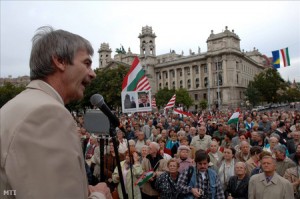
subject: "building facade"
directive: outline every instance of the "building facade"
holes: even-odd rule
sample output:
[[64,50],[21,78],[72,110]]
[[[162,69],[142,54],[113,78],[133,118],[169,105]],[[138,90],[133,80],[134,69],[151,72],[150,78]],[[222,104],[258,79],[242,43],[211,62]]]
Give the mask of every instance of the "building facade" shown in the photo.
[[135,56],[138,56],[149,80],[153,94],[164,87],[177,89],[182,88],[187,89],[191,97],[194,101],[194,106],[189,109],[194,110],[198,109],[199,100],[207,100],[210,108],[233,108],[243,106],[245,102],[245,98],[244,93],[249,83],[254,77],[258,73],[271,65],[267,57],[254,48],[253,51],[247,52],[241,51],[240,46],[240,37],[232,30],[231,32],[226,26],[224,31],[216,34],[212,31],[207,40],[207,52],[201,52],[200,47],[197,53],[190,51],[188,56],[184,56],[183,53],[179,54],[172,50],[168,53],[160,55],[156,55],[156,45],[155,40],[156,36],[151,27],[145,25],[138,37],[140,40],[140,54],[133,54],[130,50],[125,54],[118,54],[111,58],[111,51],[107,43],[102,43],[99,52],[99,68],[113,67],[115,62],[131,65]]

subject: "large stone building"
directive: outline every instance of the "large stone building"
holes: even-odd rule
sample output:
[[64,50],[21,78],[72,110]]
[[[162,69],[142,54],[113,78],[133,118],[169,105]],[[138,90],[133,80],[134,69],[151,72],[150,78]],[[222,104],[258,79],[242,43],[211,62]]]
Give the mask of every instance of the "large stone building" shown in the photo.
[[240,37],[232,30],[231,32],[226,26],[223,32],[216,34],[212,31],[207,40],[207,52],[201,52],[200,47],[196,53],[190,50],[189,55],[184,56],[183,53],[179,54],[172,50],[168,53],[160,55],[156,55],[156,45],[155,40],[156,36],[151,27],[145,25],[138,37],[140,40],[140,54],[133,54],[128,48],[128,52],[124,54],[116,54],[112,60],[111,55],[111,50],[108,43],[102,43],[99,50],[99,68],[106,68],[115,67],[119,64],[131,65],[135,56],[138,56],[141,61],[142,65],[146,72],[152,88],[152,93],[156,93],[160,89],[165,87],[172,88],[186,88],[194,101],[194,105],[191,110],[197,109],[200,101],[204,99],[209,101],[210,107],[218,107],[222,108],[243,106],[245,99],[244,92],[248,84],[254,77],[259,72],[270,66],[269,59],[254,48],[253,51],[247,52],[241,51],[240,46]]

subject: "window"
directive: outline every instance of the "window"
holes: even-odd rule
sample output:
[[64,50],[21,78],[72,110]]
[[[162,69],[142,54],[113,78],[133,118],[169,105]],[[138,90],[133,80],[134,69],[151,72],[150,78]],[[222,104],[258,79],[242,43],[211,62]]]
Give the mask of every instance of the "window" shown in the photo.
[[223,85],[222,84],[222,75],[220,72],[217,77],[217,74],[215,74],[215,84],[217,87],[218,84],[218,80],[219,82],[219,86]]
[[218,71],[222,70],[222,62],[216,62],[215,65],[215,70]]
[[182,75],[182,69],[179,70],[180,76],[181,78]]
[[204,73],[207,73],[207,65],[204,65]]
[[172,82],[172,86],[175,90],[175,81]]
[[180,82],[180,88],[183,88],[183,83],[181,79]]
[[197,100],[198,100],[198,94],[194,94],[194,99]]
[[207,100],[207,94],[205,92],[203,95],[203,99]]
[[168,78],[168,72],[165,72],[165,77]]
[[191,80],[189,78],[187,81],[187,86],[189,90],[191,87]]
[[161,79],[161,73],[159,73],[159,79]]
[[238,74],[236,75],[237,79],[237,85],[239,82],[239,78]]
[[172,70],[172,75],[173,79],[175,76],[175,72],[176,71]]
[[190,68],[188,67],[187,69],[186,67],[187,75],[190,75]]
[[161,83],[159,83],[159,89],[161,89]]
[[208,87],[208,82],[209,84],[208,80],[208,77],[205,77],[204,80],[204,86],[207,87]]
[[165,85],[168,89],[168,82],[166,82]]
[[195,81],[196,88],[200,87],[199,86],[199,78],[196,78]]
[[195,70],[195,74],[199,74],[199,67],[198,66],[194,66]]

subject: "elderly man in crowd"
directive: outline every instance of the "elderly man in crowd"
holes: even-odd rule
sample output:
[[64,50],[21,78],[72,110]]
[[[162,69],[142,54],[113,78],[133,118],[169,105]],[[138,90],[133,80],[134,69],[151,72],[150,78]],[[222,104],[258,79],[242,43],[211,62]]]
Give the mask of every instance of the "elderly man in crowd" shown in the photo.
[[250,160],[250,146],[248,142],[246,141],[242,141],[239,146],[240,146],[240,150],[237,154],[236,152],[236,157],[237,161],[246,162],[249,158]]
[[276,172],[281,176],[283,176],[286,170],[289,168],[296,166],[295,162],[293,162],[290,158],[286,157],[286,147],[283,145],[278,145],[274,147],[274,150],[276,158]]
[[199,136],[197,136],[193,137],[193,138],[190,145],[194,147],[196,151],[200,149],[202,149],[206,151],[209,147],[211,142],[211,136],[207,135],[206,134],[206,127],[204,126],[200,126],[199,129]]
[[289,181],[285,179],[276,173],[276,163],[274,159],[270,156],[264,156],[261,161],[263,173],[262,173],[255,175],[250,178],[248,196],[249,199],[264,199],[268,198],[277,199],[293,199],[294,197],[294,193],[292,185]]

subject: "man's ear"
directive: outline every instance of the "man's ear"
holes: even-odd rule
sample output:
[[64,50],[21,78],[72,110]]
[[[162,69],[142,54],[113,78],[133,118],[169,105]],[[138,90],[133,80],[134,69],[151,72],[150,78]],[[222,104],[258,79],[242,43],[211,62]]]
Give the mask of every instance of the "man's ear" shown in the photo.
[[63,59],[58,57],[59,56],[53,55],[52,58],[52,60],[56,68],[61,71],[65,71],[66,67],[65,61]]

